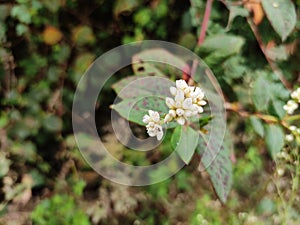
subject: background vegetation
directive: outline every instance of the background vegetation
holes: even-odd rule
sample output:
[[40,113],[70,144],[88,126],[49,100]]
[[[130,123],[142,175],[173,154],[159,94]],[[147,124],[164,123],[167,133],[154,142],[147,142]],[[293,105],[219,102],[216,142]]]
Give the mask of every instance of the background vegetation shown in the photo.
[[[289,93],[300,86],[300,43],[299,0],[206,1],[202,0],[181,1],[169,0],[118,0],[114,1],[102,0],[9,0],[0,2],[0,108],[0,224],[10,225],[21,224],[55,225],[88,224],[179,224],[289,224],[293,225],[300,224],[299,161],[300,134],[290,129],[290,125],[300,127],[298,110],[290,117],[282,108],[290,98]],[[72,101],[78,80],[95,58],[121,44],[147,39],[157,39],[177,43],[197,53],[210,67],[221,85],[226,101],[228,129],[232,136],[231,160],[233,164],[233,186],[226,203],[221,203],[212,189],[207,174],[197,172],[198,160],[194,159],[190,164],[169,180],[146,187],[128,187],[115,184],[103,179],[87,165],[77,149],[72,133],[71,118]],[[112,135],[109,106],[113,102],[115,94],[109,85],[104,91],[97,121],[99,132],[114,156],[123,161],[141,165],[150,164],[170,153],[169,145],[162,146],[162,152],[151,157],[126,150]],[[131,74],[129,69],[121,72],[111,80],[111,84]],[[285,141],[285,135],[294,132],[294,141]],[[144,133],[144,127],[135,126],[135,132]]]

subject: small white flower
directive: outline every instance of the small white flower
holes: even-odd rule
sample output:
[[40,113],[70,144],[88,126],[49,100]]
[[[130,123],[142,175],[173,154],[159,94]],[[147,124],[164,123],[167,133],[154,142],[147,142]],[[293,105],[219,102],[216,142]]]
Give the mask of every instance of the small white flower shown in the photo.
[[293,114],[296,109],[298,108],[298,104],[294,101],[293,100],[289,100],[286,105],[283,106],[283,109],[289,114]]
[[159,113],[155,111],[151,110],[147,111],[149,112],[150,118],[151,118],[153,122],[158,123],[159,123],[160,119]]
[[176,87],[183,90],[186,88],[188,88],[188,86],[185,80],[177,80],[176,83]]
[[294,91],[291,93],[291,97],[299,103],[300,103],[300,87],[298,88]]
[[174,110],[169,110],[169,115],[172,117],[176,117],[176,111]]
[[279,176],[283,176],[285,171],[284,170],[283,168],[279,168],[277,169],[277,173]]
[[182,106],[184,109],[192,109],[193,105],[192,99],[191,98],[187,98],[183,101]]
[[157,137],[157,140],[161,140],[161,139],[163,136],[163,130],[161,125],[160,124],[160,116],[158,112],[151,110],[148,111],[149,115],[145,115],[143,118],[143,122],[147,124],[146,127],[147,132],[150,137]]
[[175,97],[175,101],[180,101],[180,102],[184,100],[184,91],[182,90],[177,90],[176,96]]
[[166,99],[166,103],[169,108],[171,108],[175,107],[175,101],[171,98],[167,97]]
[[202,106],[207,104],[204,98],[204,93],[201,88],[192,86],[188,86],[185,80],[177,80],[175,84],[176,87],[170,87],[170,92],[174,97],[174,99],[167,97],[166,99],[166,103],[170,110],[168,114],[165,116],[164,121],[169,122],[175,119],[180,125],[184,125],[187,118],[191,117],[203,112]]
[[297,127],[293,125],[289,127],[290,132],[291,131],[295,131],[297,128]]
[[180,117],[182,117],[184,115],[185,111],[183,109],[179,108],[177,109],[176,110],[176,114]]
[[170,86],[170,93],[174,96],[175,96],[177,92],[177,88],[172,86],[171,88]]
[[294,136],[292,134],[288,134],[285,136],[285,140],[289,142],[292,142],[294,140]]
[[177,121],[180,125],[184,125],[185,123],[185,119],[183,117],[179,117],[178,116]]
[[164,123],[166,123],[172,121],[173,117],[169,114],[167,114],[164,119]]

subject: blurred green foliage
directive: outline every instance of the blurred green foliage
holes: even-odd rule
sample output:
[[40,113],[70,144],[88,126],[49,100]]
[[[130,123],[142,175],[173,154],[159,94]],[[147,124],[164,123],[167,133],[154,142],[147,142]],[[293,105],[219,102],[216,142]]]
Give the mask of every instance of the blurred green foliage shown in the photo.
[[[181,1],[167,0],[151,0],[147,1],[131,0],[95,0],[91,1],[77,0],[9,0],[0,2],[0,159],[0,224],[62,224],[212,224],[300,224],[299,185],[299,167],[293,162],[299,162],[299,142],[287,143],[284,138],[290,124],[299,126],[299,118],[287,116],[282,107],[289,98],[289,92],[299,86],[300,35],[299,0],[278,1],[279,6],[268,0],[258,1],[252,5],[247,1],[214,1],[204,43],[197,47],[198,34],[201,30],[206,1],[202,0]],[[231,149],[234,166],[234,185],[226,205],[222,206],[213,193],[206,173],[197,173],[198,159],[192,160],[191,164],[169,180],[145,188],[132,188],[111,184],[96,174],[83,160],[76,146],[71,125],[73,95],[78,81],[84,72],[97,56],[118,45],[146,39],[160,39],[180,44],[194,51],[209,65],[219,82],[227,102],[228,116],[228,129],[232,136],[235,148]],[[151,157],[146,154],[133,152],[121,146],[114,138],[110,137],[111,130],[108,123],[110,117],[109,108],[115,96],[111,88],[106,88],[100,105],[107,110],[99,109],[99,133],[107,138],[111,153],[123,161],[137,165],[145,165],[156,162],[170,153],[169,146],[161,146],[159,154]],[[115,82],[133,73],[125,68],[115,78]],[[274,157],[283,149],[290,157],[278,160]],[[135,127],[137,133],[143,137],[145,130]]]

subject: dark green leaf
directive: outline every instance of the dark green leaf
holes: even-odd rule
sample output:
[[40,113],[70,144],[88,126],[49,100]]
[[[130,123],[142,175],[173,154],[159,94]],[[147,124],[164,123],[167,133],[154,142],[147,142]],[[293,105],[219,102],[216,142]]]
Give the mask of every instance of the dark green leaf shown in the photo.
[[144,115],[148,114],[148,110],[152,110],[154,109],[160,113],[166,114],[168,112],[168,108],[166,104],[165,103],[165,99],[163,98],[155,97],[151,96],[149,97],[142,97],[126,99],[117,104],[112,106],[112,110],[113,109],[118,112],[121,116],[130,121],[141,125],[145,125],[142,121]]
[[263,137],[264,135],[264,128],[261,120],[259,119],[255,116],[251,116],[250,119],[250,121],[252,125],[254,130],[259,136]]
[[171,139],[171,142],[173,147],[183,161],[188,165],[191,160],[193,155],[198,144],[199,134],[195,130],[188,126],[177,126],[175,129]]
[[[112,88],[115,90],[119,97],[124,98],[122,99],[131,98],[145,96],[160,96],[165,97],[170,96],[170,92],[169,89],[170,87],[175,85],[174,83],[169,80],[164,79],[164,78],[153,77],[141,76],[143,77],[137,76],[131,76],[123,79],[113,85]],[[124,91],[121,90],[124,89]]]
[[266,144],[272,158],[275,159],[276,155],[276,154],[280,152],[284,145],[284,133],[282,129],[279,125],[272,124],[268,124],[267,126],[266,124],[265,134],[266,132],[265,138]]
[[294,28],[296,24],[297,19],[295,6],[291,0],[262,0],[262,5],[267,16],[269,21],[274,29],[280,36],[283,42],[284,41],[285,41]]
[[229,193],[232,185],[232,163],[230,159],[230,151],[233,147],[228,133],[224,140],[225,140],[219,149],[213,144],[210,144],[214,142],[209,142],[209,138],[217,139],[221,137],[210,137],[207,135],[201,133],[201,138],[199,139],[199,143],[198,148],[201,153],[202,157],[201,162],[204,167],[207,171],[210,176],[211,181],[216,192],[216,193],[222,202],[226,202]]
[[269,102],[271,98],[270,92],[269,90],[270,82],[263,77],[264,76],[259,76],[255,82],[253,88],[253,96],[252,94],[254,104],[257,109],[257,110],[262,111],[267,109]]

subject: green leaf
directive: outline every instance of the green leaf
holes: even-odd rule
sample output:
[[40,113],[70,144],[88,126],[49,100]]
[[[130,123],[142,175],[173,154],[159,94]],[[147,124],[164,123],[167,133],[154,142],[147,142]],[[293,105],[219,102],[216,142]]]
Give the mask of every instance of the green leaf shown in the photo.
[[177,126],[175,129],[171,139],[171,143],[173,147],[183,161],[188,165],[191,160],[193,155],[198,144],[199,134],[195,130],[188,126]]
[[252,125],[254,130],[259,136],[263,137],[264,135],[264,128],[261,120],[259,119],[255,116],[251,116],[250,119],[250,121]]
[[52,115],[48,115],[44,118],[43,123],[43,125],[45,129],[51,132],[56,132],[61,130],[62,128],[62,121],[59,117]]
[[289,55],[288,50],[287,52],[287,47],[283,45],[279,45],[281,46],[278,46],[270,48],[266,48],[266,54],[268,57],[270,59],[274,61],[284,61],[288,59]]
[[262,0],[262,5],[267,16],[271,24],[274,29],[280,36],[283,42],[284,41],[285,41],[296,25],[297,19],[295,6],[291,0]]
[[115,17],[117,17],[121,14],[128,14],[132,12],[139,4],[139,1],[137,0],[116,0],[115,3],[113,12]]
[[11,161],[7,159],[5,155],[3,154],[5,153],[1,153],[0,156],[0,178],[4,177],[8,172],[10,167]]
[[265,139],[267,147],[273,159],[275,159],[277,153],[279,153],[284,146],[284,133],[280,126],[275,124],[267,124],[265,128]]
[[167,71],[171,76],[179,70],[175,67],[182,69],[180,70],[184,70],[187,66],[186,62],[184,61],[180,58],[164,49],[156,48],[157,49],[146,50],[141,52],[137,54],[132,57],[132,66],[135,74],[138,75],[142,75],[155,76],[166,77],[166,76]]
[[145,125],[142,121],[144,115],[148,114],[148,110],[152,110],[154,109],[159,112],[162,113],[166,114],[169,110],[166,104],[165,103],[165,99],[160,97],[146,96],[148,97],[141,97],[126,99],[115,105],[112,105],[112,109],[113,109],[118,112],[121,116],[130,121],[136,123],[140,125]]
[[255,82],[254,81],[253,92],[253,96],[252,94],[254,104],[257,109],[257,110],[262,111],[266,110],[268,106],[269,102],[271,98],[269,89],[270,81],[266,80],[261,74]]
[[210,59],[215,58],[219,59],[220,58],[224,58],[234,54],[239,53],[245,41],[242,37],[232,35],[224,34],[220,34],[212,36],[211,36],[207,38],[201,46],[199,50],[202,52],[210,53],[210,55],[206,58]]
[[[230,151],[233,147],[231,140],[228,133],[226,135],[224,140],[225,140],[222,144],[220,149],[217,148],[209,138],[213,139],[217,139],[221,137],[210,137],[202,133],[201,132],[201,137],[199,140],[198,149],[202,156],[201,162],[205,169],[206,168],[207,172],[210,176],[211,181],[216,193],[222,202],[226,202],[226,200],[231,189],[233,176],[232,171],[232,163],[230,159]],[[204,151],[204,147],[206,150]]]
[[227,27],[228,31],[229,30],[232,24],[232,23],[237,16],[245,17],[249,16],[249,12],[246,8],[239,6],[231,5],[233,6],[229,6],[229,17]]
[[[154,96],[166,96],[164,97],[170,96],[170,92],[169,89],[170,87],[175,85],[174,83],[170,81],[163,78],[154,77],[140,76],[131,76],[123,79],[114,84],[112,87],[115,90],[119,97],[123,98],[123,99],[136,97],[153,95]],[[125,91],[122,92],[123,87],[124,88],[126,87]]]

